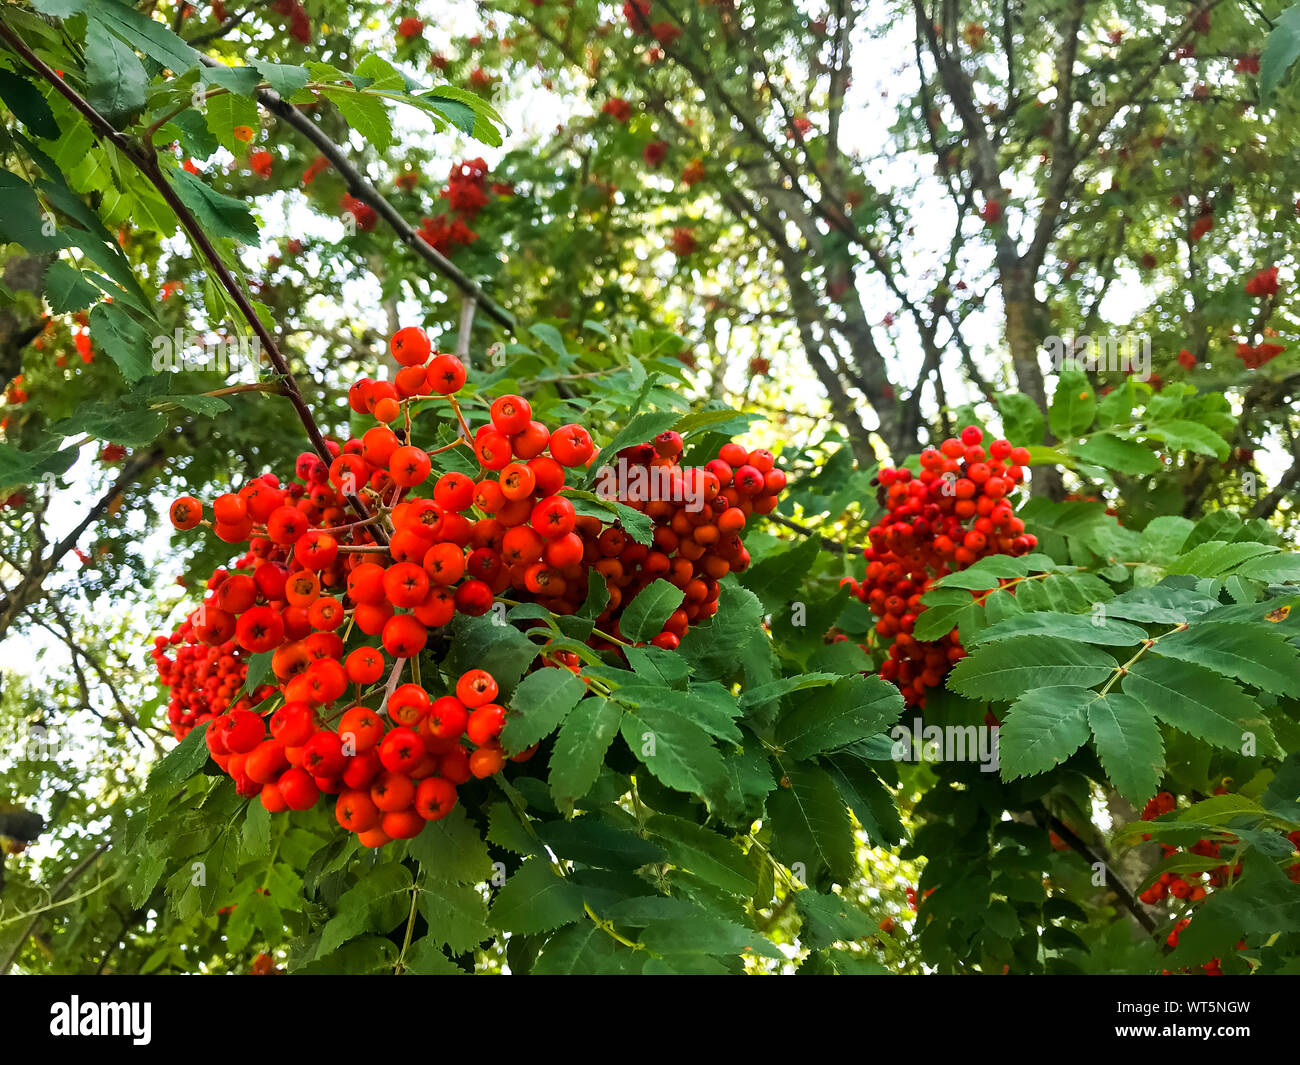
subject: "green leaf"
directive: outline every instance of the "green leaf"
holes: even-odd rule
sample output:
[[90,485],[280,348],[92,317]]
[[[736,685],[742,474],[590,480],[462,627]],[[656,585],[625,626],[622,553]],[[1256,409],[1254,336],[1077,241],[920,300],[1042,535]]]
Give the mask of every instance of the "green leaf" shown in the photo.
[[760,420],[763,416],[753,413],[739,412],[729,406],[718,409],[697,410],[682,416],[671,428],[684,437],[710,430],[737,434],[745,432],[752,422]]
[[1142,531],[1141,542],[1146,558],[1161,559],[1170,556],[1176,556],[1181,550],[1195,525],[1190,520],[1177,515],[1161,515],[1152,519]]
[[825,763],[841,797],[875,845],[889,847],[905,839],[907,834],[901,822],[893,796],[873,770],[861,759],[846,752],[826,758]]
[[253,64],[271,89],[283,98],[289,98],[303,88],[310,80],[310,72],[303,66],[256,60]]
[[412,943],[406,952],[403,962],[403,967],[406,971],[416,975],[466,975],[465,971],[457,966],[446,956],[437,940],[430,936],[424,936]]
[[86,308],[100,297],[98,287],[86,281],[81,271],[61,260],[54,260],[47,269],[44,280],[44,293],[53,313],[62,314]]
[[670,715],[697,725],[711,735],[737,744],[741,742],[742,736],[733,719],[740,711],[735,698],[721,686],[716,684],[698,685],[690,692],[669,688],[661,683],[645,684],[624,684],[615,691],[613,696],[627,708],[643,713],[647,711]]
[[408,842],[408,854],[420,864],[422,874],[433,881],[472,884],[482,883],[493,875],[492,861],[478,826],[470,820],[463,806],[457,805],[447,817],[427,824],[417,837]]
[[239,66],[235,67],[219,66],[211,67],[205,66],[200,68],[200,77],[204,84],[226,89],[228,93],[243,96],[252,100],[263,77],[254,66]]
[[652,440],[654,436],[672,427],[679,420],[679,413],[671,411],[644,411],[635,415],[600,452],[590,472],[589,480],[595,482],[601,469],[612,463],[616,463],[619,451],[630,446]]
[[241,839],[241,853],[244,860],[259,861],[266,859],[270,853],[270,814],[261,802],[251,802],[247,804]]
[[1014,638],[1044,635],[1058,637],[1078,642],[1109,646],[1128,646],[1136,644],[1147,638],[1146,631],[1138,626],[1104,616],[1071,614],[1054,611],[1039,611],[1008,618],[979,632],[974,643],[983,644]]
[[823,894],[811,889],[797,891],[794,897],[795,907],[803,921],[799,936],[801,943],[810,950],[818,950],[837,942],[852,942],[865,939],[878,933],[878,927],[864,911],[838,894]]
[[143,329],[119,305],[100,302],[91,310],[89,319],[91,333],[96,344],[108,354],[128,382],[133,384],[152,372],[152,357],[150,345]]
[[271,672],[271,664],[274,652],[269,651],[262,653],[254,654],[249,657],[247,666],[244,690],[250,694],[260,685],[264,682]]
[[1221,461],[1225,461],[1230,453],[1230,446],[1221,436],[1202,424],[1184,419],[1174,419],[1149,426],[1144,431],[1146,435],[1165,442],[1171,450],[1186,451],[1217,457]]
[[979,591],[996,588],[1000,579],[1026,576],[1030,571],[1029,561],[1023,557],[1017,558],[1004,555],[990,555],[966,568],[947,575],[934,582],[934,587],[939,588]]
[[768,609],[773,611],[787,603],[798,600],[806,584],[807,578],[820,554],[820,542],[815,538],[808,538],[792,547],[781,545],[781,549],[769,555],[738,576],[740,583],[758,595]]
[[636,951],[617,942],[593,922],[584,923],[563,928],[548,940],[531,972],[536,975],[612,975],[636,973],[644,963],[646,955],[644,951]]
[[825,672],[798,673],[742,692],[738,698],[738,705],[743,712],[763,708],[791,693],[812,688],[820,688],[838,681],[841,677],[839,673]]
[[557,728],[586,692],[586,687],[580,679],[565,667],[547,667],[530,674],[521,681],[511,697],[505,725],[501,737],[502,744],[508,754],[516,754],[534,745]]
[[[919,641],[933,641],[938,640],[982,611],[979,604],[971,595],[961,594],[960,590],[955,590],[954,600],[934,603],[923,602],[923,608],[918,614],[912,635]],[[936,593],[926,593],[928,598]]]
[[1158,654],[1203,666],[1271,693],[1295,696],[1300,695],[1300,654],[1276,626],[1268,623],[1252,624],[1202,622],[1161,639],[1154,649]]
[[768,807],[773,829],[772,852],[788,867],[797,862],[804,863],[810,880],[818,866],[824,866],[839,883],[848,883],[857,875],[852,826],[845,804],[832,778],[820,767],[802,763],[784,763],[780,766],[787,780],[769,797]]
[[1177,624],[1186,623],[1205,613],[1218,607],[1217,601],[1193,590],[1162,582],[1162,584],[1147,588],[1135,588],[1112,599],[1105,606],[1107,615],[1144,623]]
[[1237,576],[1277,583],[1300,582],[1300,554],[1293,552],[1285,552],[1251,559],[1236,568],[1235,572]]
[[39,253],[56,251],[66,246],[69,240],[57,227],[53,216],[47,216],[31,186],[21,178],[5,170],[0,170],[0,241],[18,243],[28,252]]
[[1059,438],[1068,439],[1082,435],[1090,428],[1095,418],[1097,406],[1094,391],[1085,374],[1075,370],[1065,370],[1060,373],[1059,382],[1050,407],[1048,422],[1052,432]]
[[1101,762],[1117,791],[1138,809],[1157,791],[1165,766],[1163,739],[1151,711],[1129,694],[1111,691],[1088,705],[1088,720]]
[[624,638],[637,642],[647,642],[660,632],[668,619],[683,603],[683,591],[667,580],[660,578],[652,582],[635,595],[624,607],[620,620],[620,631]]
[[1124,438],[1111,433],[1097,433],[1083,440],[1071,443],[1066,450],[1086,462],[1129,475],[1153,474],[1161,468],[1161,463],[1152,450],[1129,438]]
[[545,323],[539,323],[529,328],[529,333],[545,344],[548,348],[562,359],[567,359],[571,356],[565,345],[562,335],[555,326]]
[[646,928],[640,939],[641,944],[655,955],[700,954],[759,956],[783,959],[784,956],[774,944],[761,935],[732,921],[709,915],[702,915],[670,919],[654,923]]
[[25,452],[6,443],[0,443],[0,488],[18,487],[40,479],[47,473],[62,475],[74,464],[79,454],[79,448],[71,446],[62,450],[55,450],[55,445],[48,445],[39,450]]
[[995,400],[1001,417],[1005,437],[1010,440],[1030,444],[1038,444],[1044,438],[1044,421],[1043,414],[1032,399],[1020,392],[999,393]]
[[240,126],[247,126],[255,130],[259,127],[260,117],[256,101],[234,93],[224,93],[207,98],[205,102],[203,116],[211,136],[237,158],[242,158],[249,147],[234,136],[234,129]]
[[729,839],[712,830],[685,819],[657,813],[646,822],[646,829],[651,837],[663,845],[672,864],[733,895],[748,897],[753,893],[756,883],[752,867],[738,847]]
[[1271,97],[1286,73],[1300,55],[1300,4],[1289,8],[1277,17],[1267,38],[1260,56],[1259,92],[1262,101]]
[[654,526],[652,521],[647,514],[612,497],[612,493],[608,496],[570,488],[565,490],[566,498],[570,499],[579,515],[588,514],[607,522],[611,516],[616,519],[629,536],[638,543],[647,546],[651,545]]
[[166,428],[166,417],[155,411],[123,408],[113,404],[95,404],[80,408],[69,418],[56,424],[56,431],[68,436],[77,433],[88,433],[99,439],[121,444],[130,447],[140,447],[153,442]]
[[233,238],[245,244],[258,245],[260,241],[258,225],[244,202],[218,193],[201,180],[182,169],[174,169],[166,176],[177,194],[205,231],[211,235]]
[[1088,688],[1066,684],[1039,688],[1025,692],[1010,707],[999,730],[998,751],[1001,775],[1007,781],[1048,771],[1068,759],[1089,737],[1088,708],[1099,696]]
[[1277,553],[1278,549],[1270,545],[1248,542],[1235,543],[1218,540],[1212,540],[1202,543],[1176,558],[1168,567],[1168,572],[1175,574],[1186,574],[1201,577],[1216,577],[1227,573],[1249,559]]
[[97,19],[92,18],[88,24],[86,35],[86,85],[88,102],[117,128],[124,128],[131,118],[145,108],[148,77],[141,62],[134,52]]
[[0,99],[34,136],[52,141],[61,134],[49,104],[32,82],[8,70],[0,68]]
[[474,619],[458,613],[451,624],[451,650],[447,662],[448,671],[457,676],[474,668],[481,668],[491,673],[497,680],[504,699],[508,696],[538,654],[539,648],[512,624],[493,624],[492,613]]
[[377,151],[382,153],[392,146],[393,140],[392,123],[383,99],[377,96],[342,87],[323,87],[320,93],[333,102],[349,125]]
[[325,955],[357,936],[371,932],[384,933],[395,928],[409,912],[412,875],[403,865],[394,862],[380,865],[366,873],[361,880],[342,895],[334,917],[327,922],[322,931],[319,954]]
[[380,936],[366,935],[352,940],[325,956],[295,968],[293,973],[303,975],[351,975],[392,974],[399,949],[391,940]]
[[976,648],[960,661],[948,678],[948,687],[969,698],[1008,701],[1034,689],[1065,686],[1090,686],[1106,680],[1118,665],[1110,655],[1095,648],[1050,636],[1041,636],[1031,640],[988,643]]
[[506,883],[498,892],[491,908],[490,918],[494,928],[516,934],[529,934],[549,931],[583,918],[584,913],[582,892],[579,887],[558,875],[549,861],[536,858],[526,861],[506,879]]
[[714,746],[708,733],[698,725],[673,713],[651,706],[643,706],[634,710],[625,708],[620,724],[620,732],[632,751],[663,784],[680,791],[707,796],[719,793],[724,782],[724,765],[720,754]]
[[450,947],[455,954],[470,951],[486,940],[493,938],[487,903],[477,887],[465,884],[438,883],[431,887],[420,886],[419,908],[428,926],[427,935],[433,942]]
[[1261,751],[1271,751],[1275,743],[1266,719],[1259,705],[1232,682],[1200,666],[1147,655],[1131,667],[1122,682],[1123,691],[1135,698],[1162,720],[1180,731],[1219,747],[1241,751],[1247,733],[1262,737]]
[[605,754],[618,730],[623,708],[618,703],[594,696],[581,702],[568,715],[561,726],[550,757],[549,789],[556,806],[566,812],[571,812],[576,801],[584,797],[599,777]]
[[43,14],[56,18],[67,18],[85,11],[90,0],[32,0],[32,7]]
[[164,398],[166,402],[186,410],[208,417],[230,410],[230,405],[227,401],[217,397],[200,394],[190,395],[169,395]]
[[198,53],[168,27],[145,14],[116,0],[91,0],[87,6],[92,17],[101,21],[135,49],[177,74],[182,74],[199,65]]
[[204,736],[208,725],[204,723],[192,729],[178,745],[154,765],[149,775],[146,787],[147,791],[165,799],[182,784],[196,773],[208,760],[209,755]]
[[802,759],[839,748],[879,733],[897,719],[903,708],[903,699],[897,687],[875,675],[867,676],[856,675],[840,679],[828,692],[814,692],[778,722],[777,741],[793,758]]

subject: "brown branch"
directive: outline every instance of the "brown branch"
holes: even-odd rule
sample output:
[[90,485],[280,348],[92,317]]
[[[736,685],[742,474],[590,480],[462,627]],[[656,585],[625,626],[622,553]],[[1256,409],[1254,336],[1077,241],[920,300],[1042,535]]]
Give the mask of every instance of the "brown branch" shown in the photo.
[[[344,180],[350,194],[371,207],[396,233],[401,241],[465,294],[474,298],[485,314],[512,333],[516,327],[514,317],[483,291],[481,287],[423,239],[419,233],[350,161],[344,151],[299,109],[268,88],[258,90],[257,97],[262,106],[302,134],[325,157]],[[199,56],[205,66],[216,67],[219,63],[205,56]]]
[[1112,868],[1110,862],[1099,856],[1075,833],[1058,818],[1040,806],[1036,811],[1045,817],[1050,828],[1091,866],[1101,865],[1106,871],[1108,884],[1138,924],[1154,939],[1156,933],[1156,925],[1149,913],[1142,909],[1132,891]]

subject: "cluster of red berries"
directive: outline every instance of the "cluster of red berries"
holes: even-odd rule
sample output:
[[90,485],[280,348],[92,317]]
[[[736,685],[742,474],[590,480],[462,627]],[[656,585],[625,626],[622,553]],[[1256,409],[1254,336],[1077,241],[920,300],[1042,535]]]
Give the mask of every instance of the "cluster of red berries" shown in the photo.
[[690,256],[697,250],[698,242],[691,227],[674,227],[669,242],[671,250],[680,258],[686,258]]
[[[335,819],[369,848],[418,835],[427,822],[445,818],[457,803],[457,786],[499,772],[507,759],[498,741],[507,710],[494,701],[500,689],[489,672],[474,668],[457,679],[454,693],[433,700],[422,686],[412,683],[397,686],[376,711],[358,702],[329,716],[337,728],[324,727],[320,716],[354,684],[358,695],[382,681],[386,661],[375,648],[359,647],[342,658],[342,641],[332,634],[335,654],[316,659],[311,669],[329,663],[313,680],[300,673],[285,689],[286,702],[267,720],[253,709],[231,709],[216,718],[204,734],[210,755],[245,797],[258,796],[268,811],[307,810],[316,805],[322,793],[335,795]],[[323,680],[329,700],[320,700],[313,684]],[[513,757],[525,762],[536,750],[531,748]]]
[[288,17],[290,35],[296,40],[303,44],[310,44],[312,39],[310,19],[306,10],[300,0],[275,0],[271,5],[271,10],[277,13]]
[[250,970],[250,975],[283,975],[283,971],[276,965],[275,960],[271,955],[264,953],[259,953],[253,960]]
[[265,150],[257,150],[250,153],[249,158],[249,168],[262,179],[269,179],[272,175],[274,159],[271,153]]
[[918,641],[912,635],[918,616],[925,608],[920,599],[934,581],[991,554],[1023,555],[1037,546],[1036,536],[1025,533],[1023,521],[1015,515],[1009,498],[1023,480],[1029,452],[1004,440],[996,440],[985,450],[982,430],[969,425],[957,437],[944,440],[939,448],[926,448],[920,455],[921,472],[915,478],[910,469],[882,468],[878,475],[880,503],[887,508],[886,516],[868,531],[865,580],[846,582],[878,618],[875,634],[892,642],[879,675],[898,685],[909,705],[924,707],[926,689],[939,685],[952,665],[965,654],[955,629],[936,641]]
[[[351,217],[356,229],[360,232],[371,232],[378,223],[378,215],[372,206],[346,192],[340,199],[339,204],[344,215]],[[307,178],[305,173],[303,182],[307,183]]]
[[622,12],[630,28],[637,33],[653,36],[659,44],[666,47],[678,39],[682,33],[681,28],[669,20],[650,21],[652,4],[651,0],[627,0],[622,6]]
[[1238,342],[1235,349],[1235,353],[1246,369],[1257,369],[1272,360],[1285,351],[1285,345],[1269,342],[1264,342],[1257,345],[1252,345],[1242,342]]
[[1244,289],[1247,294],[1257,297],[1270,297],[1277,294],[1280,287],[1278,279],[1278,267],[1274,266],[1258,272],[1244,284]]
[[305,169],[302,176],[301,181],[304,188],[309,187],[318,175],[331,167],[329,160],[323,155],[317,155]]
[[[181,739],[198,723],[226,710],[245,710],[261,702],[276,691],[272,685],[259,686],[250,696],[244,693],[249,654],[232,638],[217,645],[200,642],[193,618],[188,618],[169,635],[155,637],[151,653],[159,679],[168,689],[168,721],[175,735]],[[219,568],[208,582],[209,590],[218,587],[227,579],[228,572]],[[168,657],[168,648],[175,648],[175,657]]]
[[[1242,868],[1240,862],[1232,865],[1226,863],[1193,875],[1193,881],[1173,871],[1161,873],[1156,882],[1138,896],[1147,905],[1154,905],[1165,899],[1186,900],[1192,904],[1205,898],[1210,889],[1223,887],[1234,877],[1240,875]],[[1176,809],[1176,798],[1168,792],[1160,792],[1146,803],[1141,816],[1143,821],[1149,821]],[[1189,853],[1205,858],[1220,859],[1223,843],[1204,839],[1185,849]],[[1288,877],[1300,884],[1300,861],[1288,867]],[[1162,859],[1168,859],[1180,852],[1180,848],[1162,844]],[[1288,834],[1288,840],[1300,850],[1300,829]],[[1214,795],[1227,794],[1227,787],[1222,785],[1214,789]],[[1144,832],[1143,839],[1149,841],[1152,834]]]
[[[1191,923],[1191,917],[1186,917],[1179,920],[1166,938],[1166,944],[1172,950],[1178,946],[1181,934]],[[1223,975],[1220,958],[1216,957],[1199,967],[1203,975]],[[1240,940],[1236,945],[1236,951],[1246,950],[1246,944],[1244,940]],[[1190,974],[1192,969],[1185,967],[1179,971],[1183,974]],[[1163,969],[1161,975],[1173,975],[1173,970]]]
[[602,113],[610,116],[620,123],[628,123],[632,113],[632,104],[622,97],[612,97],[601,108]]
[[[483,159],[478,158],[454,164],[451,169],[447,183],[439,195],[448,202],[448,212],[432,217],[423,217],[419,235],[434,249],[446,254],[458,247],[473,243],[479,235],[470,227],[481,211],[489,202],[488,166]],[[509,195],[513,190],[510,185],[495,183],[490,186],[491,191],[500,195]]]
[[[637,543],[614,521],[578,513],[565,491],[568,469],[586,470],[598,452],[586,429],[574,423],[549,431],[522,396],[506,395],[492,402],[489,421],[472,431],[454,395],[466,381],[466,367],[453,355],[435,353],[424,330],[406,327],[393,336],[390,349],[402,368],[393,381],[360,379],[348,391],[350,409],[380,422],[344,444],[329,441],[330,464],[311,452],[299,455],[291,484],[269,473],[213,500],[209,524],[197,499],[184,495],[171,505],[171,521],[180,530],[207,523],[222,542],[249,544],[235,566],[212,574],[204,601],[171,636],[155,639],[155,663],[170,692],[169,721],[178,736],[209,719],[208,749],[244,795],[260,794],[269,809],[306,809],[321,791],[348,795],[338,820],[373,842],[406,837],[450,807],[456,783],[497,772],[506,760],[496,740],[504,719],[495,680],[478,670],[460,679],[456,700],[431,700],[419,684],[396,685],[404,667],[456,613],[481,616],[507,591],[557,613],[574,614],[587,600],[591,570],[601,575],[609,593],[593,646],[618,647],[623,610],[645,586],[662,577],[681,590],[681,602],[650,642],[672,650],[693,623],[716,614],[721,576],[750,564],[740,533],[750,515],[770,513],[786,480],[770,452],[729,443],[704,467],[682,467],[683,438],[672,430],[619,452],[615,491],[598,475],[597,490],[650,518],[650,544]],[[410,442],[411,405],[433,395],[446,396],[460,428],[455,441],[428,452]],[[392,808],[355,794],[381,770],[411,778],[413,798]],[[432,457],[455,447],[471,448],[480,468],[477,480],[457,471],[434,475]],[[268,653],[275,682],[243,696],[248,656]],[[342,736],[363,727],[375,739],[348,750]],[[361,705],[382,688],[392,691],[378,712]],[[553,655],[554,665],[575,669],[577,658]],[[282,699],[266,735],[263,715]],[[349,710],[334,711],[355,684]],[[338,732],[321,726],[341,714]],[[471,754],[459,742],[464,734],[476,748]],[[385,758],[386,744],[403,753]]]
[[[611,601],[598,621],[609,617],[614,634],[620,635],[617,613],[646,585],[662,577],[683,590],[684,600],[651,643],[674,650],[693,622],[715,615],[722,576],[747,569],[751,559],[740,535],[751,515],[771,513],[788,479],[776,465],[774,455],[766,449],[748,450],[736,443],[723,444],[717,457],[701,467],[681,467],[683,437],[670,430],[657,435],[653,442],[625,448],[617,456],[629,485],[644,484],[645,491],[633,487],[626,493],[603,493],[647,514],[654,526],[649,547],[632,541],[620,528],[601,528],[599,520],[585,515],[579,521],[584,544],[584,560],[605,578]],[[551,607],[558,613],[568,612],[580,603],[577,597]],[[582,593],[585,583],[573,590]]]

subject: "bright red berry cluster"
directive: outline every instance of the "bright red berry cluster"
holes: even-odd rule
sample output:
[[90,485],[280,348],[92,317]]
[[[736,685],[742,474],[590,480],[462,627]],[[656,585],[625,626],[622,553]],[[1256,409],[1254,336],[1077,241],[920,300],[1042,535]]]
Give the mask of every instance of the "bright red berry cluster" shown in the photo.
[[1284,345],[1266,341],[1256,345],[1251,345],[1244,342],[1238,342],[1235,349],[1235,353],[1246,369],[1257,369],[1275,358],[1286,350]]
[[[350,409],[380,423],[344,443],[328,442],[329,464],[312,452],[301,454],[289,484],[269,473],[213,500],[209,523],[200,500],[184,495],[171,504],[170,519],[179,530],[208,524],[221,541],[249,546],[233,567],[213,573],[204,602],[171,636],[155,639],[155,663],[170,692],[169,720],[178,737],[206,720],[209,751],[245,796],[260,795],[269,810],[309,808],[322,792],[339,795],[338,820],[370,846],[411,835],[455,804],[455,784],[497,772],[507,759],[496,741],[505,719],[495,679],[478,669],[458,679],[455,698],[431,699],[420,684],[398,684],[406,665],[456,613],[479,617],[506,593],[561,614],[575,614],[587,601],[592,570],[604,580],[609,599],[597,617],[593,646],[616,649],[623,642],[619,620],[639,591],[661,577],[681,590],[681,602],[650,642],[674,649],[691,624],[715,614],[722,575],[750,564],[740,533],[751,515],[770,513],[786,480],[770,452],[727,443],[705,467],[682,466],[683,439],[674,431],[622,450],[597,476],[597,494],[642,511],[649,520],[649,543],[637,543],[617,521],[578,513],[566,490],[568,470],[586,471],[598,452],[587,430],[576,423],[548,430],[521,395],[506,395],[491,403],[489,421],[472,431],[454,394],[466,383],[466,367],[453,355],[435,353],[424,330],[406,327],[392,336],[391,351],[402,368],[392,381],[360,379],[348,391]],[[460,432],[453,442],[428,451],[410,442],[412,406],[435,395],[447,396]],[[433,457],[457,447],[473,451],[479,474],[433,473]],[[244,696],[249,655],[267,654],[274,681]],[[577,669],[575,655],[553,655],[546,666]],[[396,787],[395,795],[376,795],[376,779]]]
[[[1243,870],[1241,864],[1230,865],[1226,863],[1198,874],[1189,874],[1191,879],[1174,872],[1163,872],[1151,886],[1139,895],[1140,900],[1150,906],[1166,899],[1185,900],[1190,903],[1198,902],[1205,898],[1210,889],[1222,887]],[[1177,804],[1174,796],[1168,792],[1160,792],[1147,802],[1141,816],[1142,820],[1149,821],[1174,810]],[[1189,853],[1205,858],[1219,859],[1222,843],[1203,839],[1185,849]],[[1162,844],[1162,859],[1167,859],[1181,852],[1182,848]],[[1221,786],[1214,789],[1214,795],[1227,794],[1227,787]],[[1142,839],[1150,841],[1150,833],[1145,833]],[[1300,866],[1293,867],[1293,880]],[[1300,840],[1300,833],[1296,833],[1296,838]]]
[[[250,697],[244,693],[248,654],[232,639],[216,644],[200,643],[193,618],[188,618],[169,636],[157,636],[151,653],[159,678],[169,690],[168,721],[178,738],[183,738],[195,724],[229,709],[247,709],[271,695],[275,689],[269,685],[259,687]],[[228,574],[225,570],[216,570],[207,586],[212,589],[222,583]],[[174,658],[168,656],[169,648],[175,648]]]
[[[483,159],[477,158],[455,164],[450,171],[447,184],[439,194],[448,204],[448,212],[432,217],[423,217],[419,234],[433,248],[445,254],[449,253],[459,246],[465,246],[477,240],[478,234],[470,227],[480,212],[490,201],[488,181],[489,168]],[[508,186],[492,185],[492,192],[504,193]]]
[[309,44],[312,39],[312,28],[310,19],[306,10],[300,0],[275,0],[271,5],[271,10],[277,13],[288,17],[290,35],[296,40],[304,44]]
[[1275,265],[1257,273],[1246,282],[1244,288],[1247,294],[1257,297],[1270,297],[1277,294],[1280,287],[1278,279],[1278,269]]
[[[323,704],[290,698],[268,720],[250,710],[233,710],[217,718],[204,735],[213,760],[232,777],[241,796],[257,795],[269,812],[311,809],[323,793],[335,795],[335,819],[369,848],[418,835],[427,822],[445,818],[457,804],[457,786],[499,772],[507,759],[498,741],[505,720],[506,708],[495,702],[499,685],[489,672],[475,668],[458,677],[454,693],[433,700],[421,685],[410,683],[396,687],[377,710],[358,702],[340,711],[326,711]],[[360,690],[381,680],[386,662],[374,649],[361,647],[348,654],[341,666],[336,658],[326,658],[342,689],[334,699],[341,702],[350,681]],[[525,762],[536,750],[532,747],[512,758]]]
[[[619,634],[617,614],[643,587],[662,577],[684,590],[684,600],[651,643],[674,650],[693,622],[716,614],[720,577],[746,569],[751,561],[740,535],[750,515],[771,513],[786,482],[786,474],[776,467],[774,455],[765,449],[747,450],[736,442],[723,445],[717,457],[702,467],[681,467],[683,440],[677,432],[665,431],[651,442],[624,449],[617,457],[630,484],[659,485],[658,491],[619,494],[620,502],[646,513],[654,524],[650,546],[639,545],[618,528],[602,528],[598,519],[584,516],[578,525],[584,544],[584,560],[604,576],[611,598],[602,619],[609,615],[614,633]],[[561,614],[580,604],[576,598],[551,607]]]
[[867,565],[863,582],[847,582],[878,618],[875,634],[892,642],[879,675],[898,685],[909,705],[924,707],[926,689],[939,685],[954,662],[964,655],[956,630],[935,641],[917,641],[912,634],[918,616],[925,608],[920,599],[934,581],[991,554],[1022,555],[1038,544],[1014,512],[1009,498],[1023,479],[1029,451],[998,439],[985,450],[982,430],[971,425],[936,448],[928,448],[920,454],[921,472],[915,477],[910,469],[882,468],[879,473],[879,500],[888,512],[868,533],[870,544],[865,550]]

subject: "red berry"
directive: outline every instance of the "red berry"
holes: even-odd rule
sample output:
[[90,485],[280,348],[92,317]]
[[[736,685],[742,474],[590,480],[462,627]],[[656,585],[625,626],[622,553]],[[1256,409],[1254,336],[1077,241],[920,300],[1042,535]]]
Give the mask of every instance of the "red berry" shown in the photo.
[[393,355],[397,362],[408,367],[420,365],[426,361],[431,351],[431,344],[425,331],[419,327],[409,326],[398,330],[391,339],[390,346]]

